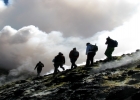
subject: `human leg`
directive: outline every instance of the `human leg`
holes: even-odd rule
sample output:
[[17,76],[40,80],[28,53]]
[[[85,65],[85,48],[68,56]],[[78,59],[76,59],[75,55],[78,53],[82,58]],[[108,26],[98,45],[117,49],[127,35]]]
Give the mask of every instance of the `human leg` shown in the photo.
[[71,59],[71,64],[72,62],[71,69],[72,69],[77,67],[76,63],[75,65],[76,59]]
[[112,58],[112,54],[114,50],[114,47],[108,47],[105,52],[105,56],[106,55],[108,60],[111,60]]
[[40,76],[40,74],[42,70],[42,68],[37,68],[37,76]]
[[63,66],[63,64],[59,64],[60,68],[64,69],[63,70],[64,72],[65,68]]
[[114,50],[114,48],[110,48],[110,53],[109,57],[112,61],[112,54]]
[[76,60],[74,58],[73,63],[74,68],[76,68],[78,66],[75,64]]
[[93,66],[94,60],[95,52],[92,52],[90,58],[90,63],[91,61],[90,66]]
[[86,62],[86,66],[87,68],[90,64],[91,60],[91,53],[88,53]]
[[58,64],[54,64],[54,74],[58,72],[58,66],[59,68]]
[[71,69],[73,69],[73,65],[74,67],[73,62],[73,61],[74,60],[70,59],[71,65]]

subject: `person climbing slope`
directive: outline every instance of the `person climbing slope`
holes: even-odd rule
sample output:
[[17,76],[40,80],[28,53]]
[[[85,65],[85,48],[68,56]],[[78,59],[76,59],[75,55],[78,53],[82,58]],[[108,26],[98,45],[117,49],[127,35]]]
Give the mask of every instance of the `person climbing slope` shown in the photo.
[[40,76],[41,70],[42,72],[42,67],[44,67],[44,65],[40,60],[36,65],[34,69],[34,71],[37,67],[37,76]]
[[54,60],[53,58],[54,66],[54,74],[56,74],[59,70],[58,69],[59,67],[63,69],[64,72],[65,68],[63,66],[65,63],[65,57],[64,56],[60,51],[57,56],[55,56]]
[[77,60],[79,56],[79,52],[75,49],[77,48],[72,48],[74,49],[70,51],[69,56],[71,63],[71,69],[78,67],[77,66],[75,63]]
[[118,42],[117,41],[112,39],[109,37],[107,37],[106,40],[105,44],[107,45],[107,50],[106,48],[105,54],[107,57],[108,62],[109,61],[113,59],[112,56],[112,54],[116,46],[117,47],[118,46]]

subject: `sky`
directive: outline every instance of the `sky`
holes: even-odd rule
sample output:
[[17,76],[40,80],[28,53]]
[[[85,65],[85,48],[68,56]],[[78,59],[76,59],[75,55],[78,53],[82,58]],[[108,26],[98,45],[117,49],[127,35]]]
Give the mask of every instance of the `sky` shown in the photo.
[[86,51],[86,43],[89,42],[93,44],[97,44],[99,49],[95,56],[95,60],[104,59],[105,57],[104,53],[107,46],[105,45],[106,39],[109,35],[113,39],[118,40],[118,46],[113,53],[114,56],[121,55],[125,53],[133,52],[137,49],[140,49],[140,34],[140,1],[138,0],[27,0],[9,0],[5,5],[3,0],[0,0],[0,62],[0,67],[12,70],[16,70],[20,71],[25,69],[34,72],[34,68],[36,64],[40,61],[46,66],[43,69],[42,74],[48,73],[53,70],[54,66],[52,61],[55,56],[60,52],[64,54],[66,61],[65,67],[70,68],[69,52],[75,47],[76,47],[80,54],[80,55],[76,63],[79,64],[83,64],[86,60],[85,49]]

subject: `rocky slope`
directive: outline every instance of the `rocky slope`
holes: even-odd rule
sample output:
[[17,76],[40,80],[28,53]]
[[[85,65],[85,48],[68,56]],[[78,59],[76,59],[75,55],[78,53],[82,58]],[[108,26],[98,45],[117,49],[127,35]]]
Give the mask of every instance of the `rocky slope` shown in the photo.
[[21,80],[0,86],[0,100],[75,100],[73,99],[80,100],[139,100],[140,96],[140,64],[140,56],[139,58],[140,52],[136,51],[135,53],[114,57],[114,60],[110,61],[102,60],[95,62],[94,66],[88,67],[80,66],[75,69],[71,69],[61,72],[54,76],[51,74],[43,76],[37,77],[32,77],[28,78],[25,80]]

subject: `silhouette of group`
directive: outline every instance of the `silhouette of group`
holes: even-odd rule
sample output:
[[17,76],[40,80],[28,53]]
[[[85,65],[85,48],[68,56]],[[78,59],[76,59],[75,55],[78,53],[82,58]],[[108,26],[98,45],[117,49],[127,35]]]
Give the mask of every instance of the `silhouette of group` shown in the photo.
[[[88,42],[87,44],[86,42],[86,55],[87,55],[85,67],[93,66],[94,64],[94,55],[95,57],[97,50],[98,52],[98,46],[96,44],[94,45]],[[116,47],[118,46],[118,42],[117,41],[112,39],[109,37],[107,37],[106,40],[105,45],[106,43],[107,47],[104,54],[105,54],[107,58],[105,59],[108,61],[112,60],[113,59],[112,54],[115,48]],[[58,73],[59,71],[58,69],[59,67],[63,69],[64,72],[65,68],[63,66],[65,63],[65,57],[62,52],[59,52],[58,55],[55,56],[53,60],[54,64],[54,75]],[[74,48],[69,52],[69,56],[71,64],[71,69],[73,69],[77,67],[76,62],[79,56],[79,52],[77,51],[76,47]],[[37,67],[37,76],[40,76],[41,70],[42,72],[42,67],[44,67],[44,64],[40,61],[38,62],[35,68],[36,69]]]

